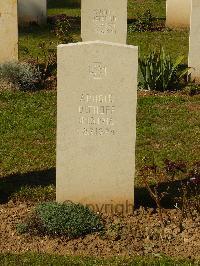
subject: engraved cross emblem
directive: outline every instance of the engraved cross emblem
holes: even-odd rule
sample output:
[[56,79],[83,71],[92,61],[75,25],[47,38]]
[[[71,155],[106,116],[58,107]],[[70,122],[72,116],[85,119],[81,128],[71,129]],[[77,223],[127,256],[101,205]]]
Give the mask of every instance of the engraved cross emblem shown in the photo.
[[106,66],[105,66],[100,62],[96,62],[92,63],[89,67],[89,72],[90,78],[97,79],[101,79],[105,78],[106,74]]

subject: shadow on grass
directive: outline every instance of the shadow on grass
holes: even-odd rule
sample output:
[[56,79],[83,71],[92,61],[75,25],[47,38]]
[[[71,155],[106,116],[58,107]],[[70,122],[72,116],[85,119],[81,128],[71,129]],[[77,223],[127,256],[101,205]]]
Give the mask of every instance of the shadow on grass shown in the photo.
[[[180,197],[180,189],[183,185],[183,183],[187,183],[187,179],[183,180],[178,180],[171,182],[166,182],[162,183],[158,186],[157,191],[160,193],[158,194],[165,193],[167,194],[162,198],[161,203],[162,207],[168,209],[174,208],[178,197]],[[139,208],[141,206],[147,208],[145,207],[151,208],[155,208],[157,207],[155,201],[151,198],[150,194],[146,188],[145,187],[141,187],[139,188],[135,188],[135,208]],[[153,192],[153,186],[151,186],[152,190]]]
[[46,25],[40,25],[42,26],[32,23],[34,24],[29,24],[28,26],[24,26],[20,27],[19,28],[20,37],[35,38],[36,43],[37,42],[41,42],[41,38],[45,38],[54,40],[56,39],[55,28],[56,22],[61,21],[66,17],[68,20],[70,24],[70,29],[71,33],[76,34],[80,34],[81,21],[80,17],[69,17],[64,14],[60,14],[56,15],[52,15],[48,16]]
[[25,186],[36,187],[43,187],[56,184],[56,172],[55,168],[54,168],[46,170],[30,172],[23,174],[14,174],[0,179],[0,204],[8,202],[11,195],[15,193]]
[[34,24],[30,24],[27,26],[19,27],[19,32],[21,36],[29,34],[37,37],[38,39],[40,36],[49,35],[50,33],[53,34],[52,31],[52,26],[48,24],[44,25],[41,26],[33,23]]
[[48,8],[51,8],[49,9],[54,8],[80,8],[81,4],[81,0],[61,0],[57,1],[53,0],[48,0],[47,2]]
[[[0,179],[0,204],[7,203],[12,196],[14,194],[19,191],[24,187],[28,186],[33,188],[42,187],[46,187],[50,185],[56,186],[56,170],[57,169],[53,168],[47,170],[30,172],[23,174],[14,174]],[[162,202],[162,206],[165,208],[174,208],[175,200],[179,193],[179,189],[183,181],[176,181],[170,182],[162,183],[159,188],[158,187],[159,192],[168,192],[168,195],[163,198]],[[155,208],[156,206],[155,202],[152,199],[149,193],[145,187],[137,187],[134,192],[135,194],[135,208],[144,207]]]

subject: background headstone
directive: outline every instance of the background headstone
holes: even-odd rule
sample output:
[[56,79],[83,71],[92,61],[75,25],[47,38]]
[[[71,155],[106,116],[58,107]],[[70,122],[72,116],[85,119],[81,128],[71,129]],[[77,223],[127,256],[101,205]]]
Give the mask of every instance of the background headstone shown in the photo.
[[0,63],[17,60],[18,58],[18,33],[17,12],[17,0],[0,0]]
[[191,78],[194,79],[195,79],[196,83],[200,83],[200,0],[193,0],[192,3],[191,19],[190,32],[189,57],[188,64],[192,69]]
[[167,0],[166,3],[166,26],[170,28],[189,28],[190,24],[191,8],[191,1],[193,0]]
[[18,0],[18,8],[19,20],[19,24],[23,26],[23,25],[27,25],[31,23],[35,23],[39,25],[45,24],[47,19],[47,0]]
[[90,42],[58,46],[58,97],[57,102],[58,106],[57,125],[57,201],[62,202],[69,200],[91,206],[95,210],[99,210],[104,212],[115,211],[127,212],[133,207],[134,195],[135,144],[136,130],[137,81],[138,59],[138,51],[137,47],[98,41],[97,41],[95,42]]
[[125,44],[127,37],[127,0],[86,0],[82,0],[81,5],[81,35],[83,41],[91,41],[100,40],[121,43]]

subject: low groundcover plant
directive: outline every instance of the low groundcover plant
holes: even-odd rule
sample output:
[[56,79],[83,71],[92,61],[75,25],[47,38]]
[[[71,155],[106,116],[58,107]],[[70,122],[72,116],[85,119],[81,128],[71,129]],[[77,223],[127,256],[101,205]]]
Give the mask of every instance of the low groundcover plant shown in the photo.
[[90,233],[99,232],[103,230],[104,226],[102,221],[100,217],[88,208],[80,204],[76,204],[71,202],[62,203],[50,202],[45,202],[47,203],[42,203],[37,206],[32,214],[26,219],[25,223],[17,225],[17,231],[20,233],[33,233],[40,234],[57,235],[61,235],[66,236],[70,238],[75,238],[80,237],[86,235]]
[[16,62],[12,61],[14,62],[3,63],[5,64],[0,64],[0,79],[10,83],[15,87],[19,88],[19,89],[24,91],[35,90],[38,88],[38,84],[41,78],[41,74],[38,68],[37,68],[33,65],[26,62]]

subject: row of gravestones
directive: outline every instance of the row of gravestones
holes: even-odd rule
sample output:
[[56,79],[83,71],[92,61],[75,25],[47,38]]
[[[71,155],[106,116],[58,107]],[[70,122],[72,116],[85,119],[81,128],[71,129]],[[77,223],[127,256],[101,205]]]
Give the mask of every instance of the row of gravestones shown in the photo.
[[[129,212],[133,209],[134,193],[135,145],[136,127],[137,85],[138,59],[138,51],[137,47],[126,45],[127,25],[127,1],[121,0],[112,1],[108,0],[101,1],[95,0],[82,0],[82,43],[58,45],[58,93],[57,104],[58,108],[57,117],[57,170],[56,179],[57,201],[63,202],[68,200],[88,205],[95,210],[101,212]],[[17,50],[16,43],[17,37],[16,22],[17,12],[14,4],[15,0],[7,0],[0,4],[0,50],[0,62],[2,58],[2,51],[7,54],[9,50]],[[198,55],[196,44],[200,34],[198,26],[200,22],[198,15],[198,11],[200,7],[199,0],[193,0],[193,9],[191,35],[193,48]],[[197,55],[191,52],[190,56],[199,61]]]
[[[191,7],[192,0],[167,0],[166,3],[166,26],[169,27],[173,28],[180,27],[189,27],[190,23]],[[22,25],[32,22],[35,22],[39,24],[42,24],[46,22],[47,10],[47,0],[18,0],[18,12],[19,24]]]
[[[83,41],[90,40],[97,40],[97,39],[122,43],[126,43],[126,26],[127,28],[126,18],[127,0],[118,0],[114,3],[110,0],[104,0],[103,5],[110,7],[107,9],[103,9],[99,14],[94,12],[96,7],[100,8],[102,5],[101,1],[97,0],[82,0],[82,37]],[[199,32],[200,24],[199,16],[200,4],[200,0],[167,0],[167,25],[187,25],[190,17],[190,41],[189,62],[189,66],[197,70],[192,72],[198,83],[200,79],[200,72],[199,57],[197,56],[199,53],[199,40],[200,36]],[[11,60],[16,60],[18,56],[18,51],[17,0],[2,0],[0,4],[0,63]],[[40,24],[46,21],[46,0],[18,0],[18,6],[19,20],[20,24],[24,24],[28,22],[34,21]],[[107,29],[103,26],[107,22]],[[115,34],[116,28],[118,34]],[[95,31],[94,29],[94,25],[96,25]]]
[[[42,24],[46,22],[47,10],[47,0],[18,0],[18,14],[19,24],[22,25],[32,22],[35,22],[39,24]],[[173,28],[176,27],[189,27],[190,23],[191,7],[192,0],[167,0],[166,3],[166,26]]]
[[[191,5],[191,0],[167,0],[166,3],[166,26],[173,28],[176,27],[189,27],[190,23]],[[30,22],[35,22],[39,24],[43,24],[46,20],[47,6],[47,0],[18,0],[18,5],[19,25],[23,25]]]

